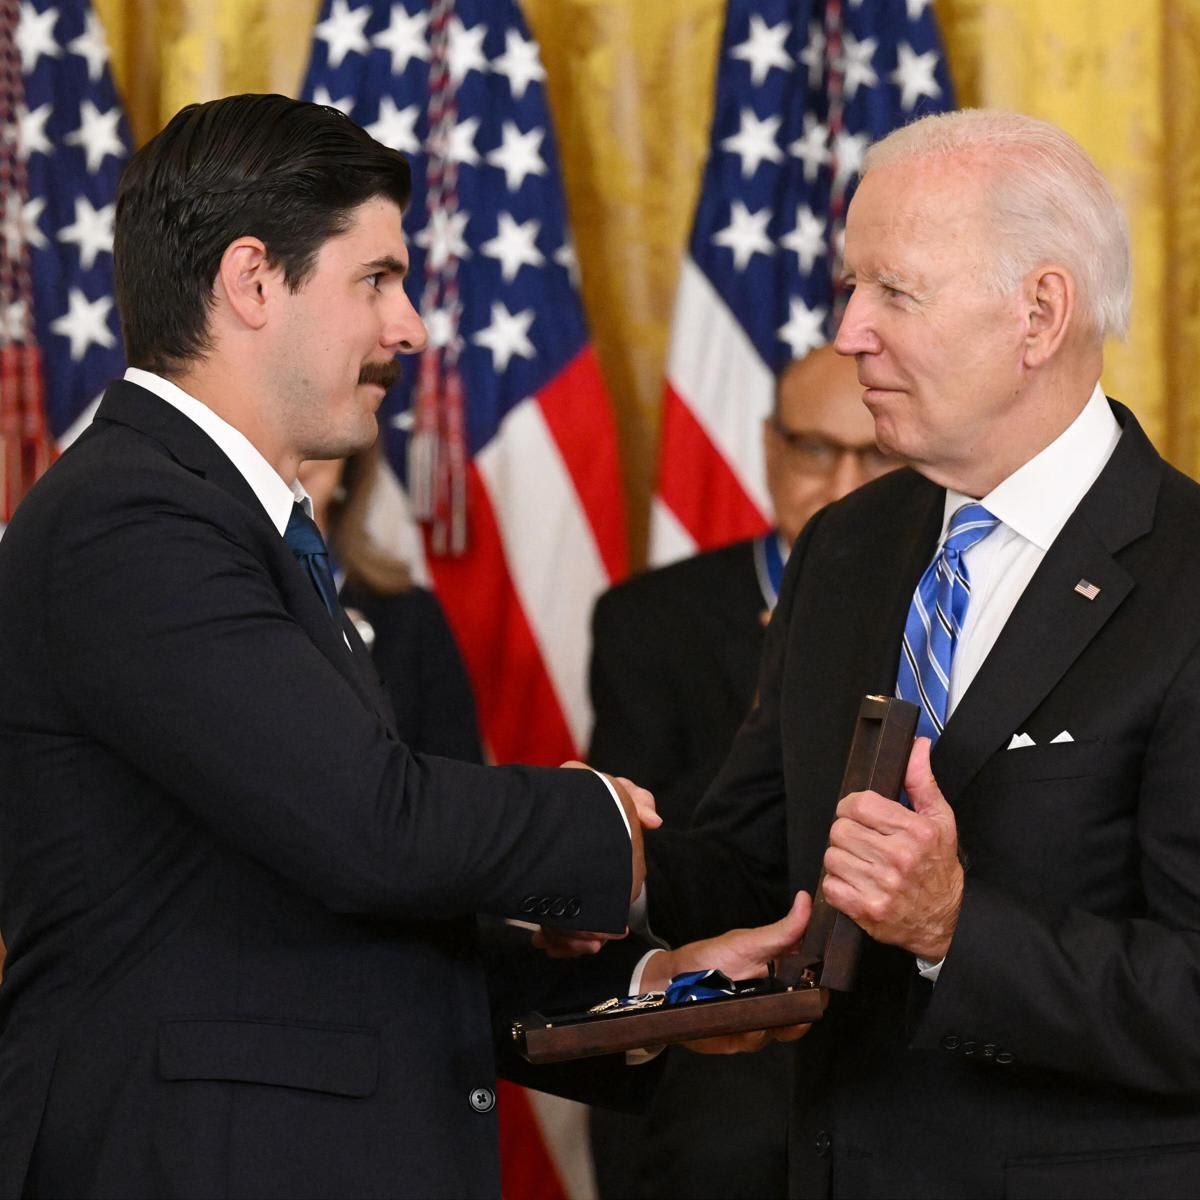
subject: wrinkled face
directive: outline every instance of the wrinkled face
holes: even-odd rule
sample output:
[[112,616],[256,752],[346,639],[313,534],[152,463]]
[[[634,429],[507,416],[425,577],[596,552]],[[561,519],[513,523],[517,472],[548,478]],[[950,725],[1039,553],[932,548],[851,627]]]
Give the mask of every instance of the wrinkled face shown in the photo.
[[764,445],[768,486],[781,534],[791,543],[817,510],[899,464],[898,460],[877,449],[873,419],[864,407],[853,361],[839,356],[831,347],[822,347],[788,368],[779,381],[776,411],[764,424]]
[[284,298],[286,309],[272,353],[272,379],[290,441],[302,459],[341,458],[370,446],[377,436],[376,412],[398,369],[394,356],[419,352],[426,343],[425,327],[403,288],[408,262],[398,207],[388,199],[374,198],[359,206],[348,231],[323,243],[313,270],[300,290]]
[[835,345],[841,354],[853,355],[880,446],[910,461],[935,482],[943,483],[975,475],[1019,422],[1026,326],[1019,288],[1010,297],[999,296],[986,280],[990,248],[983,164],[960,157],[899,163],[869,170],[850,205],[846,229],[845,270],[853,289]]

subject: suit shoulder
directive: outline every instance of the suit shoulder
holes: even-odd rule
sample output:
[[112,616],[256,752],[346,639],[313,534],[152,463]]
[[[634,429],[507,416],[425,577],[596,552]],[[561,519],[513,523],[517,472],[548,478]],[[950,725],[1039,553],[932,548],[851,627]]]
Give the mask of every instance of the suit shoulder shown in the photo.
[[754,587],[753,539],[747,539],[643,572],[613,586],[600,597],[596,606],[596,620],[623,619],[632,612],[643,613],[660,609],[674,611],[679,605],[710,593],[715,588],[728,587],[730,582],[748,581]]

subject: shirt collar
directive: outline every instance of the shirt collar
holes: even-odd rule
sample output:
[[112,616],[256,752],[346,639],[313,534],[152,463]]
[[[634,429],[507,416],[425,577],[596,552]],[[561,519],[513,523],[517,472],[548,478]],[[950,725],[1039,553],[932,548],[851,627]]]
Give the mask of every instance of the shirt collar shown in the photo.
[[124,379],[153,393],[176,409],[198,426],[213,440],[247,482],[281,535],[286,529],[294,504],[299,501],[311,517],[311,501],[299,481],[285,482],[244,434],[215,413],[212,409],[162,376],[131,366],[125,371]]
[[[1043,551],[1047,551],[1065,523],[1106,464],[1121,436],[1121,429],[1098,383],[1082,411],[1062,434],[978,501],[1005,525]],[[955,510],[976,499],[948,488],[946,495],[942,539]]]

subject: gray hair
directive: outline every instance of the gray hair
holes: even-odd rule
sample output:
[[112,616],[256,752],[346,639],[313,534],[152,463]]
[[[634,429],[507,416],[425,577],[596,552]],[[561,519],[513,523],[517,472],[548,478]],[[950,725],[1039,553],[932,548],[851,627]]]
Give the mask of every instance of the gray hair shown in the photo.
[[1000,294],[1011,294],[1024,274],[1040,264],[1057,262],[1068,268],[1080,291],[1083,318],[1098,337],[1123,336],[1128,328],[1131,303],[1131,256],[1127,221],[1108,183],[1080,145],[1058,127],[1026,115],[996,110],[970,109],[924,117],[891,133],[868,150],[863,174],[875,168],[926,158],[974,154],[990,167],[986,191],[997,235],[992,248],[991,283]]

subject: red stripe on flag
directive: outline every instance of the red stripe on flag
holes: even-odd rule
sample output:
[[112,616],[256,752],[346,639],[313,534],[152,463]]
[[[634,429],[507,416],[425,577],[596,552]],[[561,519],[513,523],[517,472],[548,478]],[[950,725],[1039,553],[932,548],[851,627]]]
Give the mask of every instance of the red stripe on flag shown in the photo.
[[458,642],[474,686],[483,735],[498,762],[522,762],[538,765],[555,765],[578,754],[526,616],[508,572],[501,537],[488,494],[476,465],[470,464],[468,476],[468,553],[460,558],[429,554],[429,565],[436,590]]
[[621,490],[618,441],[610,405],[593,347],[589,344],[538,393],[538,400],[545,419],[573,481],[611,581],[622,580],[628,569],[624,500]]
[[688,407],[668,382],[665,388],[659,463],[658,495],[703,550],[760,534],[769,527],[770,521],[747,494],[735,474]]
[[567,1192],[545,1143],[537,1117],[524,1090],[505,1080],[499,1080],[497,1090],[497,1108],[502,1169],[502,1195],[505,1200],[568,1200]]

